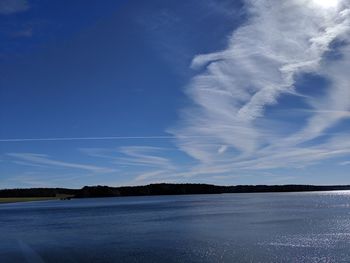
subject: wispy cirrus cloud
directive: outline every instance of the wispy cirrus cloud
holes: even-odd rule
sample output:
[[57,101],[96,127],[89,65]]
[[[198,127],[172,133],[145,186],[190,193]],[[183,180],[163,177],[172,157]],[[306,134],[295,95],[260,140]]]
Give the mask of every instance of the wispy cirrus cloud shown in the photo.
[[161,167],[169,169],[175,168],[171,162],[168,158],[162,156],[166,149],[160,147],[140,146],[127,146],[125,147],[120,147],[118,151],[127,157],[121,157],[116,160],[118,162],[126,163],[130,165],[134,165],[147,166],[161,168]]
[[151,183],[160,182],[164,182],[164,179],[168,177],[175,176],[172,174],[170,174],[168,170],[155,170],[151,171],[138,173],[132,181],[131,183],[136,184],[143,184],[153,182]]
[[82,179],[86,179],[88,177],[85,175],[79,175],[75,172],[71,173],[65,173],[65,178],[60,174],[57,175],[42,171],[38,172],[39,171],[26,171],[21,173],[10,174],[8,179],[2,182],[0,178],[0,183],[2,188],[12,188],[11,184],[12,185],[22,185],[25,187],[57,187],[64,182],[68,183],[72,188],[76,180]]
[[27,0],[0,0],[0,14],[5,15],[9,15],[22,12],[27,11],[30,7]]
[[13,33],[12,36],[12,37],[17,38],[29,38],[33,36],[33,29],[32,27],[28,27],[26,28]]
[[159,168],[161,167],[170,169],[174,167],[170,159],[165,157],[164,158],[164,153],[170,149],[160,147],[146,146],[123,146],[116,148],[84,148],[80,149],[80,151],[92,157],[96,157],[106,159],[115,164],[131,166],[155,167]]
[[86,148],[80,149],[81,152],[88,155],[88,156],[100,158],[107,160],[120,168],[126,169],[128,174],[133,176],[135,178],[129,183],[136,184],[154,182],[165,178],[174,177],[178,168],[173,162],[170,157],[166,157],[166,153],[171,149],[161,147],[145,146],[122,146],[124,147],[112,148]]
[[115,171],[116,170],[110,168],[84,164],[77,163],[67,162],[56,160],[51,159],[48,155],[44,154],[26,153],[7,153],[6,156],[11,158],[19,164],[33,166],[42,165],[50,167],[66,168],[70,168],[84,170],[91,172],[98,173],[106,173]]
[[[310,147],[303,145],[325,134],[325,131],[349,117],[350,103],[350,78],[348,72],[350,65],[350,7],[347,1],[339,0],[332,6],[326,7],[316,0],[267,0],[261,1],[245,0],[249,17],[247,21],[231,35],[228,46],[225,50],[195,57],[192,63],[193,68],[201,72],[193,78],[186,91],[193,102],[193,107],[183,110],[182,119],[177,126],[169,131],[178,137],[177,144],[180,149],[199,161],[199,165],[186,174],[217,173],[231,173],[240,169],[268,169],[284,166],[295,167],[312,164],[325,159],[349,154],[349,145],[339,142],[337,135],[329,136],[327,141]],[[270,119],[265,113],[267,108],[278,103],[282,94],[302,98],[310,114],[309,118],[299,124],[299,130],[282,131],[278,126],[278,121]],[[313,95],[304,96],[298,89],[296,79],[306,74],[314,74],[328,80],[327,91],[323,94],[317,92],[318,87],[309,87]],[[337,57],[332,56],[333,51],[337,51]],[[267,125],[272,121],[275,125]]]
[[345,162],[341,162],[340,165],[345,166],[350,165],[350,161],[343,161]]

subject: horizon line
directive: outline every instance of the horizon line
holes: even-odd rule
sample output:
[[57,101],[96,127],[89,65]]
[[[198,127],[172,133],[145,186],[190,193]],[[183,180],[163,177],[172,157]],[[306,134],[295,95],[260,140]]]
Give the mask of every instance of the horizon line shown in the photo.
[[[85,187],[93,188],[96,187],[122,188],[129,187],[141,187],[155,185],[178,185],[176,186],[183,185],[203,185],[221,187],[267,187],[301,187],[299,186],[306,187],[350,187],[350,184],[306,184],[300,183],[278,184],[214,184],[202,182],[198,183],[184,182],[159,182],[155,183],[141,184],[120,185],[116,186],[108,185],[103,185],[99,184],[95,185],[83,185],[77,188],[69,188],[61,186],[51,186],[53,187],[47,186],[30,187],[18,188],[19,187],[13,188],[0,188],[0,191],[9,190],[37,189],[62,189],[79,190]],[[350,189],[344,190],[324,190],[327,191],[350,191]],[[311,190],[309,191],[302,191],[305,192],[314,192]]]

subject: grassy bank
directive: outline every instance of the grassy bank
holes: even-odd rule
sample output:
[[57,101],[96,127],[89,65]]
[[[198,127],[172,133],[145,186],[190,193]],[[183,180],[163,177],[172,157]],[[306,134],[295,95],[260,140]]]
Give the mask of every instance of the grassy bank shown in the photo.
[[0,204],[9,203],[25,202],[40,201],[56,200],[60,200],[73,197],[72,195],[66,195],[62,194],[54,197],[16,197],[0,198]]
[[23,202],[38,201],[53,200],[58,199],[55,197],[25,197],[21,198],[0,198],[0,204],[3,203],[10,203]]

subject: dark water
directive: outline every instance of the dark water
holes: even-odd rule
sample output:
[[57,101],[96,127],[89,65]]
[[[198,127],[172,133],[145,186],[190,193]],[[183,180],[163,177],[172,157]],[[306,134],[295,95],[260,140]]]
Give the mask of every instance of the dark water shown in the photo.
[[0,205],[0,263],[35,262],[55,262],[59,263],[82,262],[166,262],[313,262],[350,262],[350,192],[325,192],[321,193],[200,195],[194,196],[136,197],[24,203]]

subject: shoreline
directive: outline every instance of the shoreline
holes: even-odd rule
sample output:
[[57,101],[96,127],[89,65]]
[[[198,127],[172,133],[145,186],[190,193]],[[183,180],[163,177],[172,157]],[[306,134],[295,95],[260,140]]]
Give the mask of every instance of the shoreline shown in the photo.
[[64,200],[83,199],[105,198],[109,198],[138,197],[148,197],[171,196],[177,196],[200,195],[214,195],[237,194],[282,194],[305,193],[322,193],[341,192],[345,192],[350,191],[350,189],[346,190],[325,190],[293,191],[275,191],[253,192],[244,192],[210,193],[198,193],[176,194],[159,194],[139,195],[117,196],[101,196],[79,197],[70,196],[66,197],[10,197],[0,198],[0,205],[5,204],[23,203],[28,202],[51,201],[59,200],[64,201]]

